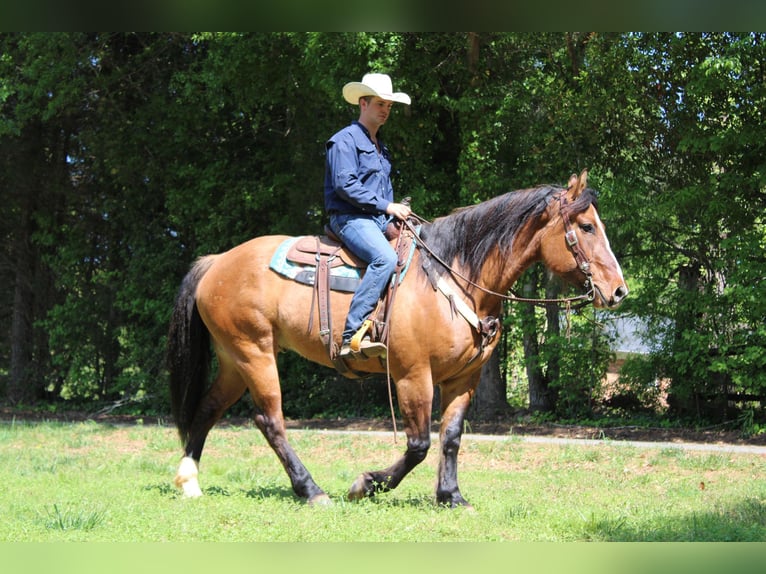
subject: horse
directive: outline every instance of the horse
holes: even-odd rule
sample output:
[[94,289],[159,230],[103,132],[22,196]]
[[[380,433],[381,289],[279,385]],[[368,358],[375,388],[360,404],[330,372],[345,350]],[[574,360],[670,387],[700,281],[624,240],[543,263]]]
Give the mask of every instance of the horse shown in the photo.
[[[505,295],[525,269],[538,261],[569,283],[586,287],[594,307],[615,309],[628,294],[628,287],[598,214],[595,191],[587,187],[587,170],[570,178],[567,186],[546,185],[509,192],[478,204],[460,208],[421,226],[411,270],[403,278],[391,306],[387,359],[359,357],[353,361],[354,372],[388,373],[394,385],[407,447],[401,457],[386,469],[362,472],[348,489],[348,499],[357,500],[394,489],[412,469],[424,460],[431,445],[430,429],[435,385],[440,388],[439,456],[435,502],[448,507],[470,506],[457,485],[457,462],[465,416],[480,379],[480,372],[500,338],[481,330],[487,319],[499,317]],[[276,354],[289,349],[318,364],[333,366],[315,323],[309,331],[313,289],[277,274],[269,268],[270,257],[287,236],[260,236],[220,253],[199,257],[181,283],[170,323],[167,352],[172,412],[184,448],[174,483],[186,497],[202,496],[198,478],[200,460],[207,435],[226,410],[248,391],[255,406],[254,422],[284,467],[296,496],[311,504],[330,504],[329,496],[318,486],[287,439]],[[333,325],[343,325],[351,293],[332,292],[331,315]],[[213,349],[218,363],[215,380],[208,382]]]

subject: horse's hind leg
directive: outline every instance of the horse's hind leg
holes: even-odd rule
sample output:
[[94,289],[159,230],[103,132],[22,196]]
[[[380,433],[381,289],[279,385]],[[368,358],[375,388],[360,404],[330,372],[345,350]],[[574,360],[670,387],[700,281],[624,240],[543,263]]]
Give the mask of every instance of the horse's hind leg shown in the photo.
[[288,441],[282,409],[282,399],[275,356],[268,355],[254,361],[246,368],[252,375],[249,379],[249,389],[256,408],[255,423],[279,459],[288,475],[296,495],[307,500],[311,504],[326,504],[330,499],[316,483]]
[[237,401],[243,394],[246,387],[241,378],[233,371],[222,366],[214,383],[202,399],[195,413],[184,449],[184,455],[174,480],[176,486],[182,489],[185,497],[195,498],[202,495],[198,480],[198,467],[206,439],[211,429],[227,409]]

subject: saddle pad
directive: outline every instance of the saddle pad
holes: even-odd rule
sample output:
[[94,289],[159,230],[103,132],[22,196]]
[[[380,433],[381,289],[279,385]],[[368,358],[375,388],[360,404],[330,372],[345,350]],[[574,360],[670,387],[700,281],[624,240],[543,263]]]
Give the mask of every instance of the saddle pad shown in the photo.
[[[298,264],[287,259],[287,255],[296,242],[303,240],[306,235],[287,239],[280,244],[272,256],[269,267],[276,272],[285,277],[307,285],[314,285],[316,266],[308,264]],[[330,268],[330,289],[335,290],[353,292],[357,289],[365,270],[343,264],[335,267]],[[416,246],[416,241],[412,241],[405,266],[400,276],[400,282],[403,280],[409,268]]]
[[[295,237],[283,241],[275,251],[269,265],[271,269],[283,276],[307,285],[314,285],[315,265],[295,263],[287,259],[287,254],[296,243],[304,237]],[[361,280],[363,270],[345,265],[340,265],[330,269],[330,283],[331,289],[354,292]]]
[[316,265],[317,250],[319,249],[321,254],[328,256],[333,255],[333,259],[329,263],[330,267],[333,267],[345,264],[356,267],[362,268],[366,266],[365,262],[355,256],[342,245],[324,235],[319,236],[307,236],[299,237],[291,246],[287,253],[287,259],[297,264],[301,264]]

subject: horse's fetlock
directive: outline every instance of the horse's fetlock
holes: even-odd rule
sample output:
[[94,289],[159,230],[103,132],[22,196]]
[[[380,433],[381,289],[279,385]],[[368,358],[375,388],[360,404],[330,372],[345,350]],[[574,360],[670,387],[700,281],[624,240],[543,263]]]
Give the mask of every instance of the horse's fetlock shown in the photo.
[[368,496],[372,497],[376,492],[388,492],[391,488],[392,477],[389,475],[387,476],[378,478],[372,477],[369,485]]
[[437,504],[444,507],[451,508],[455,508],[465,506],[470,507],[470,504],[466,501],[458,490],[443,490],[437,491],[436,496]]

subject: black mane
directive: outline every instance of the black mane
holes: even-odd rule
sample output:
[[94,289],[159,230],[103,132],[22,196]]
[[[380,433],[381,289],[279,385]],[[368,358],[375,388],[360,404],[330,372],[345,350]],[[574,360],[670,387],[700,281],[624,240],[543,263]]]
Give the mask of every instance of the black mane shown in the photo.
[[[554,196],[562,191],[562,187],[546,185],[534,188],[509,192],[473,206],[458,208],[450,214],[436,219],[422,228],[421,236],[430,249],[449,265],[456,260],[471,280],[476,280],[487,257],[497,247],[506,259],[512,256],[511,247],[516,234],[527,221],[541,216]],[[581,213],[597,200],[595,191],[587,188],[570,207],[570,213]],[[433,267],[440,273],[444,271],[442,266],[434,263]]]

